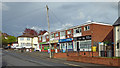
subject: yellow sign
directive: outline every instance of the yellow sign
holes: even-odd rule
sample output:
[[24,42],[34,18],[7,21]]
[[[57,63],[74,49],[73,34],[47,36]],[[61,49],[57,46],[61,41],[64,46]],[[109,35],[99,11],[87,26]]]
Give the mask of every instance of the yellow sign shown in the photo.
[[96,46],[93,46],[92,48],[93,52],[96,52]]
[[58,43],[58,40],[52,40],[54,41],[50,41],[50,43]]

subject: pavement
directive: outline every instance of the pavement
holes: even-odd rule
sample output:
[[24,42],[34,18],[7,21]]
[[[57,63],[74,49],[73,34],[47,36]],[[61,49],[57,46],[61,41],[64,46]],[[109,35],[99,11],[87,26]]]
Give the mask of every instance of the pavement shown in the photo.
[[[25,52],[21,53],[20,51],[14,50],[3,50],[3,54],[4,52],[3,57],[4,60],[3,61],[4,63],[3,62],[4,65],[3,66],[53,66],[51,67],[55,66],[53,67],[57,66],[57,67],[58,68],[58,66],[68,67],[70,66],[70,67],[74,66],[72,67],[87,68],[99,68],[103,67],[108,68],[115,68],[117,67],[112,67],[108,66],[95,64],[87,63],[76,62],[70,61],[66,61],[66,59],[57,59],[53,58],[51,59],[49,58],[49,54],[48,53],[36,52]],[[5,64],[6,62],[8,64],[6,65]]]

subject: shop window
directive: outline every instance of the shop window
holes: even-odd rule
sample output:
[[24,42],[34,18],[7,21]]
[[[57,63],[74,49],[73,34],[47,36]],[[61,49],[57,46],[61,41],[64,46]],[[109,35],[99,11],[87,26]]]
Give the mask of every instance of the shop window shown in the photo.
[[68,49],[72,49],[72,43],[68,43]]
[[80,41],[80,49],[88,51],[91,51],[91,41]]
[[119,49],[119,43],[117,43],[117,49]]

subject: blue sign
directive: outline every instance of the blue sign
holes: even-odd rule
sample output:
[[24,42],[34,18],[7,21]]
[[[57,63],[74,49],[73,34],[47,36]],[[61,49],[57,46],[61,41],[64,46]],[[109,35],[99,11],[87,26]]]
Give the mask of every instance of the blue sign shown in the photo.
[[69,39],[60,39],[59,42],[66,42],[74,40],[71,38],[67,38]]

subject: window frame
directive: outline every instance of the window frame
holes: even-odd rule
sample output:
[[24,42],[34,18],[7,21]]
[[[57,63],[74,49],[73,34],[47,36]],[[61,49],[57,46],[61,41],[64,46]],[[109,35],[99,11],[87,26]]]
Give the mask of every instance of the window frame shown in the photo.
[[84,31],[86,31],[90,30],[90,26],[88,25],[86,26],[84,26]]
[[27,41],[30,41],[30,38],[27,38]]
[[60,36],[65,36],[65,31],[61,31],[60,34]]
[[25,39],[23,38],[22,36],[20,39],[21,41]]
[[119,47],[120,43],[117,43],[117,49],[119,49],[120,47],[120,45]]
[[[68,34],[71,34],[72,32],[72,30],[68,30],[67,33]],[[69,33],[69,32],[70,32],[71,33]]]

